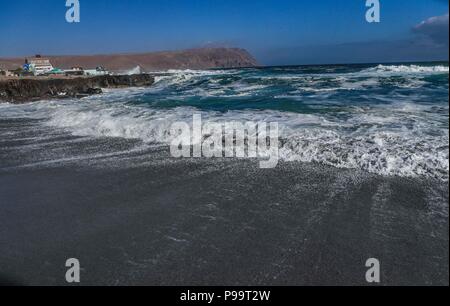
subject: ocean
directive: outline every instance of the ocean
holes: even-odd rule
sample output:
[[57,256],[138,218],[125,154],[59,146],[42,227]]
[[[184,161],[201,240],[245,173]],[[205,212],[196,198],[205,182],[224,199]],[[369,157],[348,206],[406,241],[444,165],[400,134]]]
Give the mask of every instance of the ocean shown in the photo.
[[[411,64],[333,65],[210,70],[174,70],[155,72],[156,82],[152,87],[108,90],[103,94],[83,98],[33,102],[21,105],[0,103],[0,277],[19,283],[36,284],[64,284],[64,259],[77,257],[85,268],[84,284],[179,285],[334,285],[365,284],[365,260],[376,256],[382,263],[384,284],[431,285],[448,283],[449,79],[448,63],[417,63]],[[274,169],[260,169],[254,160],[220,158],[176,159],[169,155],[170,125],[177,121],[192,122],[192,114],[201,114],[203,122],[278,122],[280,164]]]

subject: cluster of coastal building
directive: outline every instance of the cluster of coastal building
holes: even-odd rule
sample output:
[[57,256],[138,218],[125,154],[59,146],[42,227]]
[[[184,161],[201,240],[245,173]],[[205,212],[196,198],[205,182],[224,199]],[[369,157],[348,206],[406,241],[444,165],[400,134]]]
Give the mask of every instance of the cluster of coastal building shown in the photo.
[[50,59],[42,57],[41,55],[37,55],[32,58],[26,58],[22,66],[14,70],[2,70],[0,67],[0,76],[11,76],[9,77],[18,76],[56,76],[60,75],[65,76],[97,76],[110,75],[111,73],[101,66],[97,66],[96,68],[92,69],[85,69],[82,67],[72,67],[69,69],[63,69],[53,66]]

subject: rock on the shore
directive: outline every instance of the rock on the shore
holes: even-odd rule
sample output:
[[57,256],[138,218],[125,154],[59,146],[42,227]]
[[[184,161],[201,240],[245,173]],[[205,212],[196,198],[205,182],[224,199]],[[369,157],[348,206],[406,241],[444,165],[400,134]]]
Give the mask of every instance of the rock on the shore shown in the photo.
[[0,101],[19,103],[43,99],[74,97],[81,97],[89,95],[102,93],[101,88],[139,87],[151,86],[154,82],[154,77],[147,74],[142,74],[138,75],[114,75],[89,77],[69,78],[45,78],[41,79],[35,78],[24,78],[0,80]]

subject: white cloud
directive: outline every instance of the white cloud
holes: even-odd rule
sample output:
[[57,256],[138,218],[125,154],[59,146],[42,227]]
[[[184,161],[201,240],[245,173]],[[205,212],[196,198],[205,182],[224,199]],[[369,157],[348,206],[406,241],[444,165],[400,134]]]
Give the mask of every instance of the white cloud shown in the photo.
[[448,13],[444,15],[432,17],[422,22],[413,28],[413,31],[418,34],[427,37],[432,40],[435,44],[442,45],[448,45],[449,40],[448,35],[449,37],[449,15]]

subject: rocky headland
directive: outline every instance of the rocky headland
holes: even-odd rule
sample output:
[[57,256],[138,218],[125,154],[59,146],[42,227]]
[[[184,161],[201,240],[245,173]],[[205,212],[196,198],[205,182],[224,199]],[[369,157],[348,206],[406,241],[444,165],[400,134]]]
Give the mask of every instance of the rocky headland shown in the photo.
[[34,77],[12,78],[0,78],[0,101],[14,103],[22,103],[45,99],[64,98],[79,98],[95,94],[102,94],[102,88],[144,87],[151,86],[154,82],[154,77],[148,74],[140,74],[136,75],[110,75],[90,77]]

